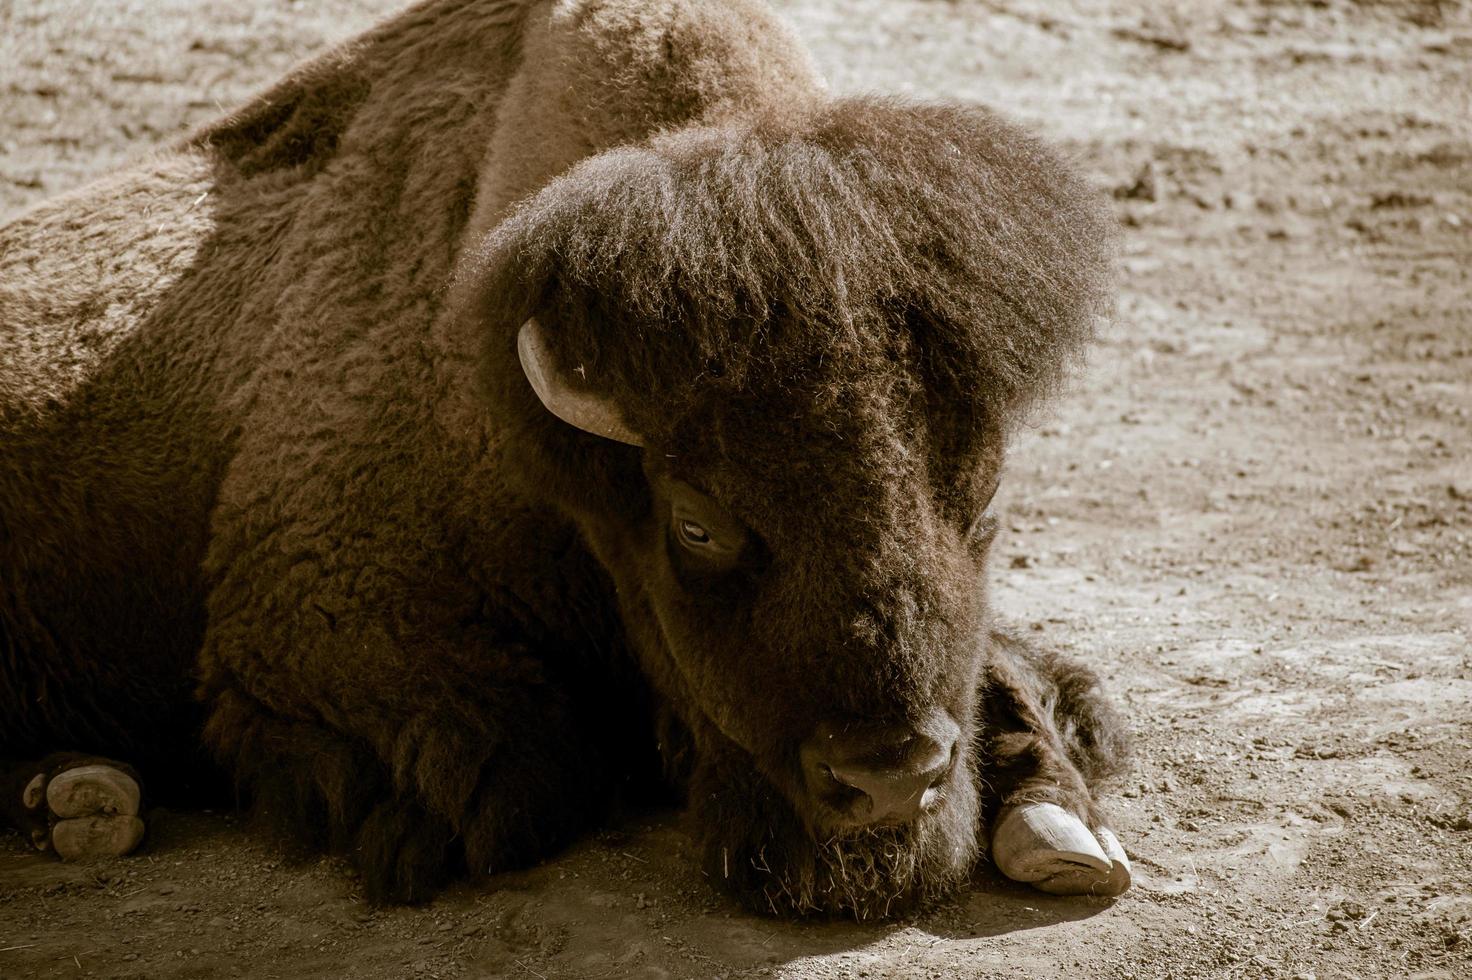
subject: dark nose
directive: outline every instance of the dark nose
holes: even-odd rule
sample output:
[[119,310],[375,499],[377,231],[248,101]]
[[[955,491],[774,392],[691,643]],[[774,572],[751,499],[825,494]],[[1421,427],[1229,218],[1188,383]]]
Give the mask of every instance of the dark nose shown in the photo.
[[954,770],[960,728],[945,712],[935,712],[918,726],[881,726],[824,722],[800,750],[807,785],[813,795],[854,825],[910,823],[937,800],[942,786]]

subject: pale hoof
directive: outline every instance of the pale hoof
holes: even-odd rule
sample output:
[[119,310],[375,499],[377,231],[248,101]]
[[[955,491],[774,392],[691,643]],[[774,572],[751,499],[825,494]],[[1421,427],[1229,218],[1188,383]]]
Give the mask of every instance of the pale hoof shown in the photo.
[[40,811],[44,802],[46,813],[36,815],[45,825],[32,830],[32,843],[40,850],[50,850],[63,860],[72,861],[117,857],[127,854],[136,848],[144,836],[145,824],[139,816],[142,801],[140,788],[136,780],[124,771],[106,764],[95,763],[64,770],[48,780],[41,774],[32,779],[23,790],[22,802],[26,809]]
[[992,840],[992,856],[999,870],[1011,879],[1027,883],[1049,894],[1115,896],[1128,889],[1131,875],[1128,859],[1113,833],[1103,828],[1095,835],[1073,814],[1052,803],[1028,803],[1003,808],[996,822]]
[[46,778],[44,773],[38,773],[32,778],[23,791],[22,800],[23,806],[28,810],[35,810],[40,806],[44,799],[45,794]]
[[143,821],[134,815],[115,814],[64,819],[52,826],[50,833],[51,848],[62,860],[71,861],[91,860],[123,856],[135,849],[142,840],[145,828]]
[[1112,863],[1111,876],[1108,889],[1100,893],[1113,896],[1121,894],[1129,888],[1132,882],[1132,869],[1127,855],[1115,834],[1108,827],[1099,827],[1095,833]]
[[56,817],[64,819],[94,815],[114,815],[137,816],[141,801],[141,794],[137,782],[121,770],[104,765],[94,764],[68,769],[51,779],[46,788],[46,797],[49,808]]

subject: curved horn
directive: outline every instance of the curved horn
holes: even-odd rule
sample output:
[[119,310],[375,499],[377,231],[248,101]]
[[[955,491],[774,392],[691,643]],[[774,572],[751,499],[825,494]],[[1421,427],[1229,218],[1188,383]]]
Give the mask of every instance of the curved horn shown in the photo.
[[540,326],[534,318],[529,318],[519,332],[517,343],[518,355],[525,375],[542,404],[553,414],[568,424],[598,436],[642,448],[643,440],[628,427],[616,405],[610,400],[573,386],[557,371],[547,351]]

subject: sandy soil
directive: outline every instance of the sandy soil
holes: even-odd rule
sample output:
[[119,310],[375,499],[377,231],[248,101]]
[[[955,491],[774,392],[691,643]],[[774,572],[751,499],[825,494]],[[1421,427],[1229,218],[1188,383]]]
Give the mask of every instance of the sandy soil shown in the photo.
[[[1112,804],[1139,883],[1117,903],[1047,898],[980,872],[973,892],[920,918],[879,927],[767,921],[738,913],[702,881],[677,814],[635,815],[539,869],[452,891],[425,908],[370,910],[340,861],[293,863],[227,813],[156,813],[147,851],[101,867],[60,866],[0,835],[0,978],[19,977],[1047,977],[1472,977],[1472,202],[1472,6],[1415,0],[1067,0],[787,0],[781,4],[838,86],[988,100],[1063,141],[1115,196],[1124,228],[1122,312],[1086,375],[1017,447],[994,574],[1001,609],[1105,673],[1139,732],[1138,766]],[[72,187],[220,111],[319,47],[363,28],[394,2],[260,0],[198,6],[181,0],[10,0],[0,3],[0,212]]]

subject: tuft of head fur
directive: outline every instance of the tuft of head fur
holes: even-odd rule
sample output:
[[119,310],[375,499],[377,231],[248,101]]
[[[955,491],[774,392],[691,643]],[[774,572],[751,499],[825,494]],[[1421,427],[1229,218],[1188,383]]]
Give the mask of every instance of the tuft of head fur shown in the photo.
[[924,371],[935,396],[978,418],[1009,419],[1053,387],[1111,308],[1111,222],[1098,196],[1043,144],[985,109],[857,98],[820,102],[807,111],[757,117],[734,127],[679,130],[587,160],[526,202],[483,240],[459,278],[476,290],[475,314],[492,324],[488,344],[504,349],[526,315],[536,314],[547,329],[554,357],[613,395],[637,430],[655,437],[697,397],[785,381],[771,369],[899,341],[925,351]]

